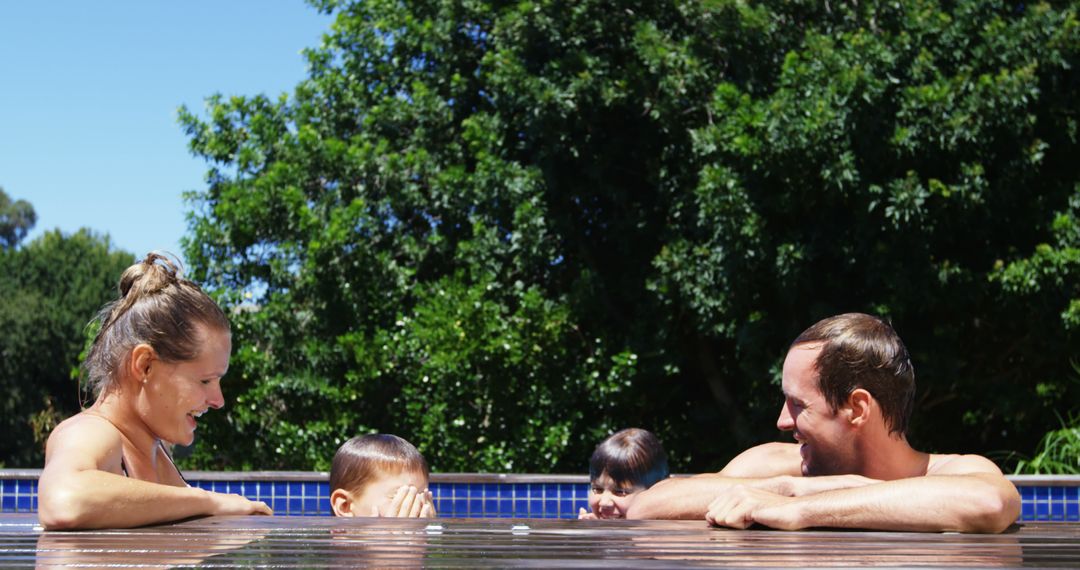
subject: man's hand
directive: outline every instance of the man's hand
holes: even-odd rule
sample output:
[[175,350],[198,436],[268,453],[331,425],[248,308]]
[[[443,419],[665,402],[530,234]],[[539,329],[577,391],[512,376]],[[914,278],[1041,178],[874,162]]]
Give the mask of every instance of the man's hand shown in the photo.
[[744,485],[737,485],[719,494],[709,506],[706,519],[711,525],[741,529],[745,529],[755,523],[778,529],[791,530],[802,528],[790,506],[795,499],[764,490],[752,488]]

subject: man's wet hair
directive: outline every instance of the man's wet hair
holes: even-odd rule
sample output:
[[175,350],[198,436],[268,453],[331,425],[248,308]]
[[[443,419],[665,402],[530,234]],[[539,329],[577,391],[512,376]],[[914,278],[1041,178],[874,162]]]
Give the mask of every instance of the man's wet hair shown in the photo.
[[793,341],[791,348],[805,344],[822,343],[822,349],[815,362],[820,389],[832,411],[836,412],[847,400],[852,391],[859,388],[867,390],[875,399],[881,408],[885,424],[890,433],[907,434],[915,396],[915,376],[909,353],[900,338],[891,325],[879,317],[860,313],[848,313],[827,318],[814,324]]
[[335,453],[332,463],[329,480],[329,490],[343,489],[355,493],[359,492],[368,484],[381,475],[388,474],[394,475],[402,473],[422,473],[425,478],[429,478],[429,468],[425,459],[412,444],[400,437],[389,434],[372,434],[352,438],[344,443]]
[[593,482],[605,473],[615,482],[641,486],[647,489],[657,482],[667,478],[669,474],[669,470],[666,453],[659,439],[649,431],[637,428],[628,428],[620,431],[608,437],[597,446],[590,459],[590,478]]

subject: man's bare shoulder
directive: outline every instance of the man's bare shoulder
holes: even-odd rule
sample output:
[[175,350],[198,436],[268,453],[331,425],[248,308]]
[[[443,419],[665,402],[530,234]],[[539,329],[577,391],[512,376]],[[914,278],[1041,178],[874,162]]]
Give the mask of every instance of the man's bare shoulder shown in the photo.
[[931,454],[927,468],[927,475],[966,475],[980,473],[996,475],[1002,475],[1000,468],[990,460],[980,455],[968,454]]
[[733,459],[719,472],[721,476],[743,478],[759,478],[786,475],[801,476],[801,457],[798,444],[773,442],[756,446],[741,453]]

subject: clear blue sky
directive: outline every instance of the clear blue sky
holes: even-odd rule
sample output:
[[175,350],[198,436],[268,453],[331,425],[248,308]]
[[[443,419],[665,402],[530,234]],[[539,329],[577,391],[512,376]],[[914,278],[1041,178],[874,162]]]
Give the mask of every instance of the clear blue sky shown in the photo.
[[111,236],[114,246],[140,256],[157,248],[181,254],[179,241],[186,231],[184,191],[205,188],[206,164],[191,155],[175,114],[181,104],[204,116],[204,98],[217,92],[227,95],[279,94],[290,91],[307,73],[301,49],[319,45],[332,20],[299,0],[187,0],[178,3],[161,0],[87,2],[65,0],[48,2],[0,1],[0,184],[11,198],[31,201],[39,217],[30,239],[57,228],[68,234],[84,226]]

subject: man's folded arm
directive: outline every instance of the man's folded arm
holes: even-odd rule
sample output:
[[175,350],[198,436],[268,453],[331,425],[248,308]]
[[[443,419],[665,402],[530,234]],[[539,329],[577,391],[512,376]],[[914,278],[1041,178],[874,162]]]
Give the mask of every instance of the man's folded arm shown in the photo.
[[[981,456],[965,455],[948,462],[929,475],[861,485],[792,497],[767,496],[759,493],[734,491],[728,494],[729,500],[717,500],[715,504],[723,506],[710,511],[709,518],[715,522],[741,518],[731,514],[746,513],[753,522],[776,528],[792,529],[814,527],[855,528],[906,531],[989,533],[1002,532],[1018,519],[1021,503],[1019,493],[994,464]],[[805,478],[806,482],[820,478]]]
[[701,474],[686,478],[673,478],[662,481],[636,496],[628,509],[627,518],[634,519],[703,519],[710,504],[717,495],[737,485],[743,485],[784,495],[792,494],[787,485],[787,475],[798,469],[798,455],[797,446],[781,443],[767,443],[746,450],[730,461],[720,473]]
[[628,519],[703,519],[713,498],[718,494],[736,485],[757,485],[760,481],[725,477],[715,474],[705,474],[682,478],[671,478],[660,482],[635,497],[626,514]]
[[[769,526],[773,517],[799,521],[797,528],[820,527],[875,529],[879,530],[984,533],[1000,533],[1017,520],[1020,508],[1020,498],[1015,488],[1003,477],[985,473],[973,473],[962,475],[933,475],[886,482],[856,488],[835,490],[797,498],[783,505],[762,509],[754,514],[754,521]],[[794,513],[781,514],[788,509],[794,509]]]

